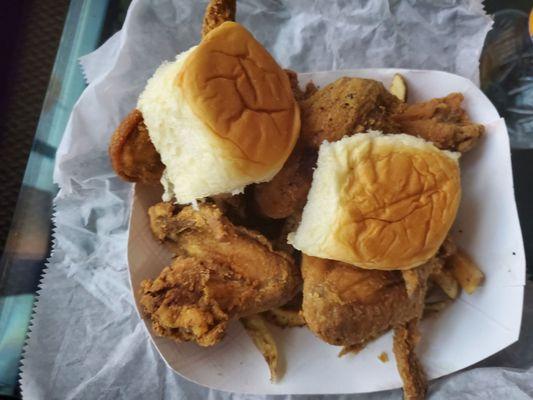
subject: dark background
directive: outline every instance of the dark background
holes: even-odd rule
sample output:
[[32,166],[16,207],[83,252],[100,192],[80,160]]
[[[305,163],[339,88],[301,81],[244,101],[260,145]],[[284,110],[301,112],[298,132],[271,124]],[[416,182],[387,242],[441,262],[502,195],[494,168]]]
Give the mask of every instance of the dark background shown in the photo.
[[62,31],[69,1],[65,0],[2,0],[0,4],[0,147],[0,194],[0,251],[3,251],[5,241],[10,225],[34,135]]

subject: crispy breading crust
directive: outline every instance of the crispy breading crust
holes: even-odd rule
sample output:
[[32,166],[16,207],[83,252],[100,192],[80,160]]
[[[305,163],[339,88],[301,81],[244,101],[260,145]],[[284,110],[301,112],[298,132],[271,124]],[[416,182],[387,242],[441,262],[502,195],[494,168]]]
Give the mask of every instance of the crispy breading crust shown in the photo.
[[202,37],[205,37],[209,32],[217,27],[223,23],[227,21],[234,21],[236,14],[236,0],[211,0],[208,5],[204,14],[203,24],[202,29]]
[[269,241],[259,233],[232,224],[215,205],[202,204],[196,212],[190,205],[181,209],[169,203],[159,203],[149,209],[151,228],[157,239],[171,242],[176,257],[170,266],[165,268],[156,279],[143,281],[141,288],[141,304],[144,314],[151,319],[154,332],[177,341],[193,341],[203,346],[213,346],[222,339],[230,320],[265,311],[283,305],[295,296],[301,287],[301,278],[298,268],[287,254],[273,250]]
[[156,150],[150,140],[141,112],[135,108],[121,123],[112,136],[109,148],[109,154],[113,168],[118,175],[127,181],[147,183],[156,183],[160,180],[164,167]]
[[445,97],[432,99],[426,102],[415,103],[406,105],[402,111],[393,116],[393,120],[399,124],[402,132],[421,137],[435,144],[438,148],[455,151],[463,153],[472,149],[484,133],[484,129],[483,125],[472,123],[469,118],[466,112],[461,106],[464,96],[460,93],[451,93]]
[[422,366],[415,352],[415,347],[419,340],[418,323],[418,319],[414,319],[406,323],[395,327],[393,339],[393,350],[396,360],[398,370],[403,382],[404,400],[423,400],[427,391],[427,380]]

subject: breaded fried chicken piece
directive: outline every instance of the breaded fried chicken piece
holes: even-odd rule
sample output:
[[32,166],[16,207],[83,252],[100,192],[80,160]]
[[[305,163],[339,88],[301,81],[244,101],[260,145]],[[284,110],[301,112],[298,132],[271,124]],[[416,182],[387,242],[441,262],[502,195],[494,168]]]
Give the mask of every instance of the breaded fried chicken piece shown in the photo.
[[109,148],[109,154],[113,168],[118,175],[127,181],[147,183],[156,183],[160,180],[164,167],[160,160],[160,156],[151,142],[140,111],[134,109],[121,123],[114,133],[111,140]]
[[394,328],[393,344],[393,348],[398,370],[403,382],[404,400],[423,400],[427,391],[427,382],[425,373],[415,351],[415,347],[419,340],[420,336],[418,330],[418,323],[419,319],[416,318],[403,324],[399,325]]
[[[303,315],[310,329],[318,336],[328,343],[335,345],[359,347],[389,330],[393,327],[419,317],[423,310],[428,272],[423,274],[423,281],[412,295],[408,297],[402,274],[398,271],[386,271],[361,269],[345,263],[302,255],[303,293]],[[432,267],[430,262],[427,266],[420,267],[428,270]]]
[[227,21],[234,21],[236,14],[236,0],[211,0],[208,5],[204,14],[203,24],[202,29],[202,37],[205,37],[209,32],[217,27],[223,23]]
[[443,98],[437,98],[424,102],[407,105],[401,112],[393,116],[393,120],[399,125],[402,132],[421,137],[432,142],[441,149],[457,151],[464,153],[473,148],[483,133],[484,129],[483,125],[472,123],[461,104],[464,99],[463,95],[459,93],[452,93]]
[[336,141],[347,135],[364,132],[370,129],[379,130],[390,133],[399,132],[398,124],[390,117],[401,108],[401,102],[393,95],[388,92],[381,82],[368,79],[343,77],[317,91],[308,98],[300,102],[302,123],[301,134],[302,143],[307,147],[317,149],[324,140],[331,142]]
[[309,82],[306,86],[305,90],[301,90],[299,86],[298,77],[297,73],[288,69],[284,69],[289,79],[290,85],[295,98],[298,102],[302,101],[308,98],[315,93],[318,89],[313,82]]
[[244,193],[234,195],[228,194],[224,194],[213,196],[210,199],[218,208],[222,213],[225,216],[231,221],[236,224],[243,225],[250,220],[250,216],[247,209],[247,201],[246,197]]
[[274,251],[268,240],[260,234],[232,224],[215,205],[201,204],[197,212],[190,205],[181,209],[169,203],[159,203],[149,209],[152,232],[159,240],[171,242],[177,255],[172,264],[164,269],[156,279],[143,281],[141,289],[141,306],[145,315],[151,319],[154,331],[161,336],[169,337],[176,341],[193,341],[203,346],[213,346],[224,337],[229,321],[240,317],[258,313],[284,304],[295,296],[301,286],[301,278],[297,267],[289,256],[284,253]]
[[254,186],[254,198],[257,209],[260,215],[270,218],[279,219],[287,218],[297,210],[303,209],[310,189],[312,180],[313,168],[316,164],[317,152],[306,148],[298,144],[295,149],[278,174],[269,182],[258,184]]
[[410,277],[411,293],[408,294],[404,280],[400,271],[365,270],[340,262],[302,255],[302,273],[304,281],[302,310],[304,318],[310,330],[327,343],[345,346],[340,355],[361,350],[368,343],[391,329],[395,330],[394,347],[398,368],[404,384],[405,399],[422,399],[427,386],[423,370],[414,352],[414,348],[418,340],[417,325],[423,313],[428,278],[432,271],[440,265],[441,260],[434,258],[422,266],[412,269]]

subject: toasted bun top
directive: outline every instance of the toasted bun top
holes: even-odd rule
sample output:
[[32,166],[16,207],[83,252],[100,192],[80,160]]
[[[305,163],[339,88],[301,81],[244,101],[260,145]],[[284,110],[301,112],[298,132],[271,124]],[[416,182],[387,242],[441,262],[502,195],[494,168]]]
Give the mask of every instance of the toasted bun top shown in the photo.
[[317,167],[299,229],[288,238],[292,244],[306,254],[345,262],[359,267],[384,270],[409,269],[420,265],[432,257],[441,245],[453,223],[459,206],[461,192],[459,167],[456,154],[440,150],[422,139],[406,135],[384,135],[376,132],[351,136],[334,143],[324,142],[320,147]]
[[235,22],[226,22],[208,34],[186,60],[184,66],[178,75],[177,82],[191,109],[209,128],[214,134],[227,141],[239,150],[241,157],[248,161],[244,166],[248,175],[260,175],[281,167],[291,152],[298,137],[300,128],[300,117],[298,105],[294,98],[287,75],[266,50],[245,28]]

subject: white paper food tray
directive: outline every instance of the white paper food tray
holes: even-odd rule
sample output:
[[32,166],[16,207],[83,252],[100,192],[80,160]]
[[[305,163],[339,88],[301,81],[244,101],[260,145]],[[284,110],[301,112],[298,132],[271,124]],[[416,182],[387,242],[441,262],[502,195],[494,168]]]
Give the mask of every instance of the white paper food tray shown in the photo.
[[[343,76],[365,77],[380,80],[388,87],[394,74],[400,72],[408,81],[409,103],[444,96],[452,92],[462,92],[465,98],[463,105],[473,121],[486,125],[486,134],[477,147],[461,158],[463,197],[457,220],[453,230],[459,245],[465,249],[481,267],[486,277],[485,284],[472,295],[462,294],[458,300],[436,317],[422,321],[422,339],[418,347],[418,352],[429,378],[433,379],[467,367],[497,352],[518,339],[521,321],[525,263],[523,244],[514,196],[509,143],[506,127],[495,108],[480,90],[469,80],[447,72],[415,70],[380,69],[349,70],[298,74],[302,87],[310,80],[321,87]],[[373,342],[357,355],[338,356],[340,348],[326,344],[317,338],[306,328],[281,329],[272,327],[281,354],[286,360],[286,372],[282,382],[271,384],[266,363],[238,322],[233,323],[222,343],[210,348],[203,348],[190,343],[178,344],[170,340],[154,336],[149,321],[145,319],[146,326],[157,349],[170,367],[185,378],[205,386],[226,391],[261,394],[325,394],[370,392],[402,387],[392,352],[392,342],[390,333]],[[137,183],[134,193],[130,225],[128,254],[130,278],[137,306],[139,302],[139,285],[142,280],[156,277],[163,268],[169,264],[170,256],[150,233],[147,207],[159,201],[161,193]],[[377,356],[385,350],[391,360],[383,364]]]

